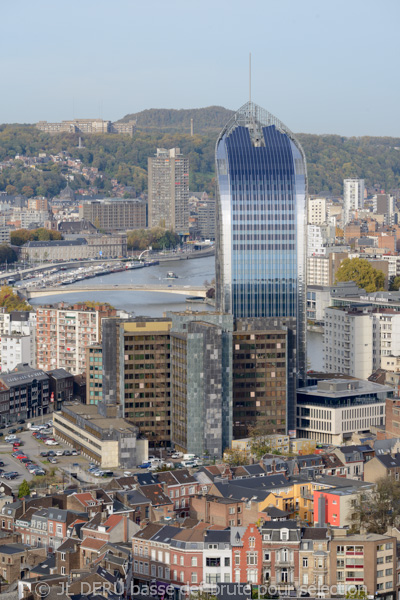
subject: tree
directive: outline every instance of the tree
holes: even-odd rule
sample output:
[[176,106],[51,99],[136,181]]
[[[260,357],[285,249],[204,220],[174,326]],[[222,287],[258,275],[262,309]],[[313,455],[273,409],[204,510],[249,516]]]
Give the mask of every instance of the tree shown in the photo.
[[383,290],[384,286],[385,276],[383,272],[375,268],[365,259],[355,258],[351,259],[347,258],[341,264],[336,273],[336,282],[341,282],[352,281],[367,292],[373,292]]
[[381,478],[377,483],[375,490],[368,492],[361,492],[354,504],[351,517],[352,521],[351,532],[356,533],[364,529],[369,533],[384,534],[390,526],[398,527],[400,523],[400,482],[389,478]]
[[5,189],[6,193],[11,196],[12,195],[16,195],[17,192],[17,188],[13,185],[7,185]]
[[25,496],[30,496],[30,488],[28,482],[24,479],[20,486],[19,487],[18,494],[18,498],[27,497]]
[[400,288],[400,276],[395,276],[397,277],[394,277],[390,284],[390,288],[389,286],[390,291],[398,291]]
[[29,186],[24,186],[21,191],[22,191],[22,193],[25,197],[29,198],[33,196],[34,190]]
[[5,307],[7,312],[18,311],[28,311],[32,309],[32,308],[25,300],[21,300],[17,294],[13,290],[10,286],[2,286],[0,289],[0,307]]
[[18,259],[18,257],[16,253],[9,245],[5,244],[1,244],[0,247],[0,264],[5,264],[6,262],[9,264],[16,262]]
[[223,461],[231,466],[239,466],[248,463],[248,456],[246,450],[241,450],[237,448],[231,448],[224,451],[223,457]]

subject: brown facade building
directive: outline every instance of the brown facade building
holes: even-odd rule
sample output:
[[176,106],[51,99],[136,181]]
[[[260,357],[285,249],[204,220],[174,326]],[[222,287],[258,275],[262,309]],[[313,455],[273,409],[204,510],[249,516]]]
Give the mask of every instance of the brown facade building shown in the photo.
[[144,200],[136,199],[117,199],[85,201],[80,204],[79,209],[79,214],[80,218],[91,222],[94,226],[107,232],[125,232],[130,230],[147,228],[147,204]]

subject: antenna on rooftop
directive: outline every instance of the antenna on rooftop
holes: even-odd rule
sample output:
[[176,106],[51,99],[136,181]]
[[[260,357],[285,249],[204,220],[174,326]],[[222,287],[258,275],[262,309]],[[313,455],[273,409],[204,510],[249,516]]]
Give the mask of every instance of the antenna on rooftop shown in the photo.
[[249,54],[249,101],[251,104],[251,51]]

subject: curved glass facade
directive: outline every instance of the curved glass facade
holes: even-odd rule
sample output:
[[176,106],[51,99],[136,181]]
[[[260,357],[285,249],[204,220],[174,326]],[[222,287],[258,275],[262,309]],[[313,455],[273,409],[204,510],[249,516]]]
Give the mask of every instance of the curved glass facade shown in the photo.
[[276,117],[249,101],[233,116],[219,136],[216,147],[216,164],[219,194],[217,202],[216,295],[217,309],[240,318],[254,317],[289,318],[291,324],[295,323],[295,353],[297,357],[292,367],[301,376],[305,370],[305,344],[306,264],[305,243],[307,178],[304,152],[293,134]]

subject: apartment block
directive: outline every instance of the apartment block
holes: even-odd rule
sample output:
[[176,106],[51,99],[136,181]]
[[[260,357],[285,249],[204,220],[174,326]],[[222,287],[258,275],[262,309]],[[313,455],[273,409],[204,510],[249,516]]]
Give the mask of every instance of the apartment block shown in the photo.
[[361,535],[351,535],[343,537],[335,536],[330,545],[330,563],[331,585],[336,586],[338,595],[345,595],[348,590],[356,588],[366,592],[367,596],[393,598],[395,590],[396,556],[396,538],[388,536],[369,533]]
[[327,215],[326,198],[309,198],[307,205],[307,223],[311,225],[320,225],[327,222]]
[[98,228],[108,232],[124,232],[136,229],[143,229],[147,227],[147,205],[146,201],[139,199],[128,199],[112,198],[105,200],[95,200],[82,202],[79,206],[79,213],[80,219],[89,221]]
[[[134,319],[108,319],[103,322],[103,346],[102,353],[103,377],[101,410],[108,405],[118,406],[119,414],[140,429],[141,433],[147,437],[150,447],[169,446],[171,437],[170,360],[170,337],[171,319],[139,317]],[[94,349],[93,358],[97,357]],[[90,404],[92,396],[88,396]],[[89,368],[89,378],[91,373]]]
[[373,371],[373,341],[372,336],[373,324],[368,312],[357,307],[353,307],[348,309],[330,308],[325,309],[325,326],[323,344],[324,372],[341,373],[362,379],[367,379]]
[[133,135],[136,125],[136,120],[121,123],[117,122],[113,123],[110,121],[98,118],[96,119],[79,119],[67,120],[57,123],[49,123],[46,121],[39,121],[36,125],[37,128],[44,132],[53,134],[62,133],[104,134],[112,133]]
[[159,226],[170,229],[183,236],[187,236],[189,232],[189,160],[183,156],[179,148],[166,149],[158,148],[155,157],[148,157],[148,219],[149,227]]
[[343,216],[342,221],[344,225],[350,222],[355,213],[364,206],[364,180],[353,178],[351,179],[344,179]]
[[51,370],[57,368],[63,368],[75,375],[86,372],[86,348],[101,341],[101,323],[104,318],[115,316],[117,311],[107,305],[97,305],[92,308],[84,304],[77,304],[68,308],[62,304],[57,308],[50,306],[38,307],[37,312],[37,367],[46,370]]

